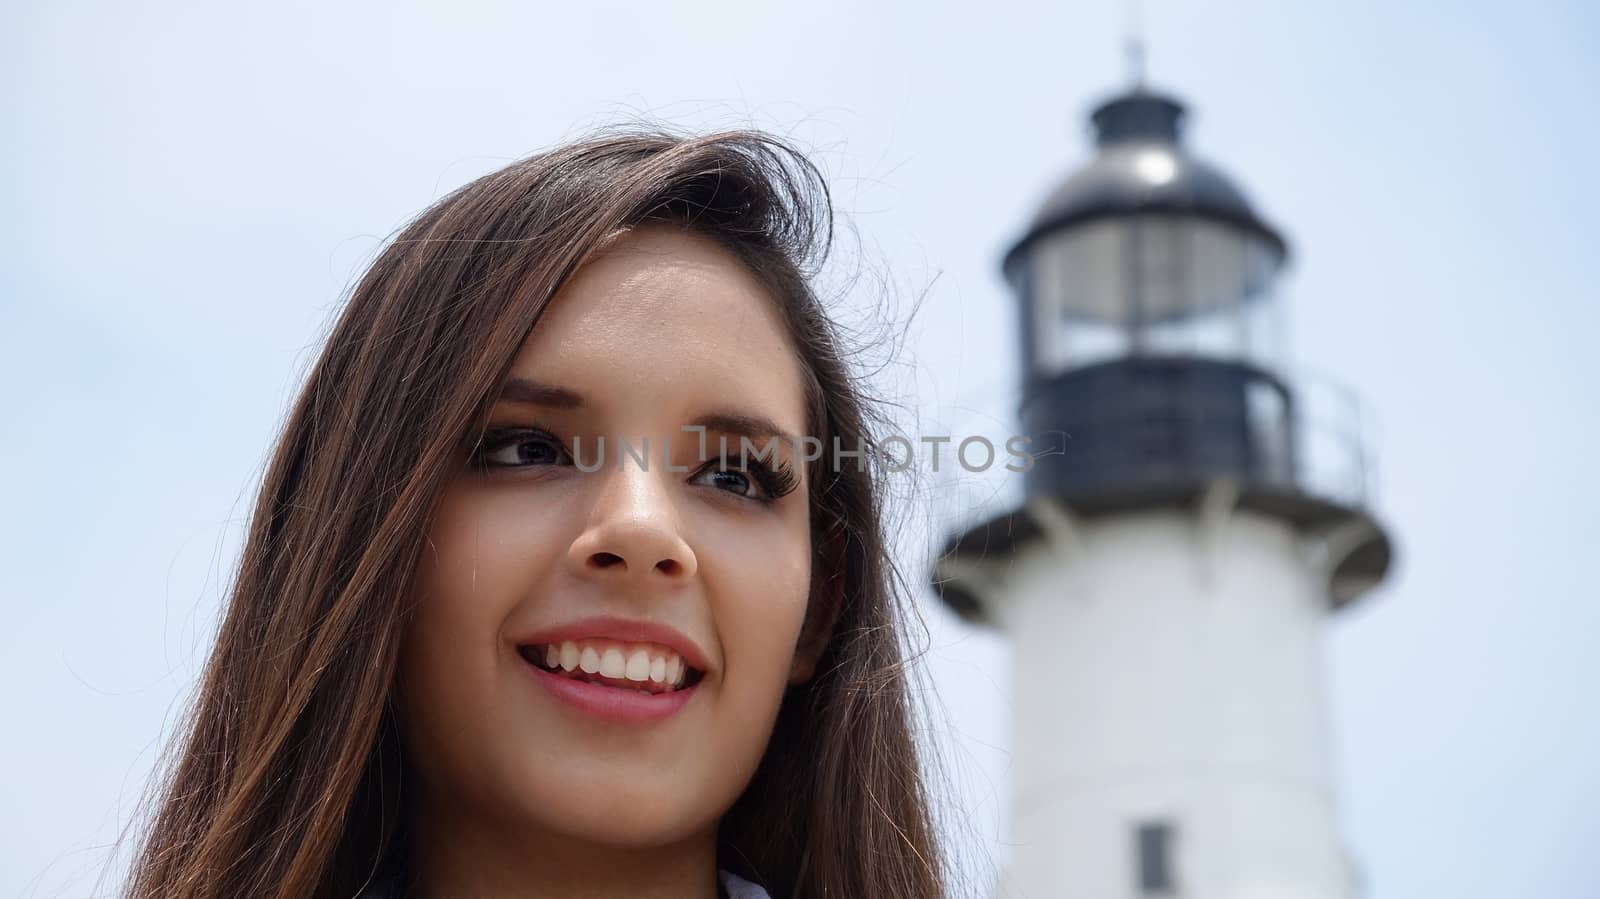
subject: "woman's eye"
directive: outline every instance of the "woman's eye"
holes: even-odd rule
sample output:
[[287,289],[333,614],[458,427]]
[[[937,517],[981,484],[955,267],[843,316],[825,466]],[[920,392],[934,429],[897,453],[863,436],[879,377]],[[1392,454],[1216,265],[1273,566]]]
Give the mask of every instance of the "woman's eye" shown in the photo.
[[549,434],[535,431],[499,431],[486,434],[479,455],[481,462],[490,467],[517,467],[568,464],[571,460],[565,448],[561,442]]
[[761,498],[761,489],[750,475],[739,470],[727,467],[729,463],[725,461],[713,461],[696,479],[721,489],[754,499]]
[[800,484],[788,464],[771,465],[759,460],[746,460],[745,468],[741,469],[728,459],[718,459],[712,461],[694,480],[699,481],[708,478],[711,485],[749,499],[768,504],[773,503],[794,490]]

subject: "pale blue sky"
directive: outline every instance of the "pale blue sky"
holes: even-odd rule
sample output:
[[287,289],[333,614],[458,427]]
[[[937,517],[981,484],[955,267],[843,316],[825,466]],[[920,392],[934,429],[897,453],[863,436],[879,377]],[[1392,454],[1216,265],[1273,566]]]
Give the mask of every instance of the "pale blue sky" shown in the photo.
[[[588,127],[642,113],[693,126],[755,124],[783,131],[816,153],[857,236],[841,260],[867,266],[848,303],[867,309],[886,288],[902,311],[927,291],[895,374],[929,431],[1006,430],[1012,408],[1014,319],[996,262],[1050,184],[1085,157],[1083,114],[1123,80],[1119,4],[744,3],[355,5],[10,3],[0,15],[6,186],[0,217],[0,369],[7,402],[0,424],[0,598],[10,619],[0,636],[9,736],[0,749],[0,895],[84,896],[200,666],[259,468],[281,415],[345,286],[388,232],[450,187]],[[1145,0],[1152,81],[1191,102],[1190,146],[1233,172],[1298,251],[1285,286],[1294,359],[1357,390],[1378,426],[1379,512],[1398,536],[1399,566],[1383,589],[1329,625],[1328,660],[1343,826],[1376,899],[1600,896],[1600,700],[1600,593],[1583,572],[1600,497],[1596,464],[1596,210],[1600,208],[1600,16],[1583,3],[1204,3]],[[953,838],[974,868],[1004,862],[1005,649],[931,608],[931,670],[946,710],[967,828]]]

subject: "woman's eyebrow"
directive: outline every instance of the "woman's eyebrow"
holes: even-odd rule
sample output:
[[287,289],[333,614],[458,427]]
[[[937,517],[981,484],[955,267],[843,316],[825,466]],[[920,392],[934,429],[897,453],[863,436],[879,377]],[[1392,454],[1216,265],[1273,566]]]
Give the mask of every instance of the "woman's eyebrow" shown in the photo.
[[512,377],[503,383],[497,401],[562,408],[582,408],[586,403],[581,395],[567,388],[545,384],[523,377]]
[[777,425],[769,419],[759,415],[736,412],[717,412],[700,416],[689,423],[688,428],[704,428],[709,431],[745,437],[753,441],[776,438],[782,443],[795,445],[798,438],[785,432]]
[[[689,429],[703,428],[708,431],[746,437],[753,441],[758,441],[776,438],[783,442],[793,444],[799,439],[786,432],[770,419],[758,414],[730,410],[707,413],[698,417],[684,426]],[[526,377],[515,377],[505,380],[497,401],[562,408],[583,408],[587,403],[580,394],[568,388],[542,383]]]

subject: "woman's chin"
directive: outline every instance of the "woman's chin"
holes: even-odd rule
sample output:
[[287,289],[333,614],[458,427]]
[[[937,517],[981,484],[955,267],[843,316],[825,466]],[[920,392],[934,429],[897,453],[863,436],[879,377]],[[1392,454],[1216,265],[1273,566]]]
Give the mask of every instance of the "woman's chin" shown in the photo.
[[522,791],[521,814],[535,822],[539,828],[587,843],[639,848],[668,845],[686,840],[702,829],[714,826],[717,809],[679,786],[664,782],[659,790],[646,789],[650,780],[619,771],[612,777],[594,780],[572,778],[558,785],[546,784]]

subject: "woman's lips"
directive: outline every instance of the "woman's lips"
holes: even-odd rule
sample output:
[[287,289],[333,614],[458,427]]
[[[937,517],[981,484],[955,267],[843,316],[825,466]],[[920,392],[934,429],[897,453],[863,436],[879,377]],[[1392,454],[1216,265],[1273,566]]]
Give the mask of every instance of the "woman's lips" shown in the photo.
[[658,722],[672,716],[685,705],[698,688],[698,682],[667,692],[648,694],[631,687],[616,687],[578,680],[568,676],[548,671],[518,656],[539,684],[555,697],[579,711],[598,718],[619,723],[642,724]]
[[692,668],[703,672],[710,670],[711,666],[706,654],[697,643],[675,628],[662,621],[606,615],[597,615],[547,628],[533,633],[515,635],[513,642],[518,646],[559,644],[565,641],[580,641],[586,639],[608,640],[623,643],[640,642],[658,644],[674,651]]

